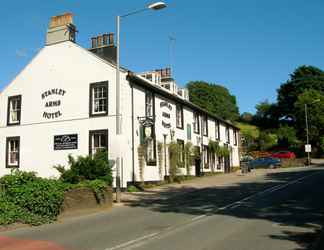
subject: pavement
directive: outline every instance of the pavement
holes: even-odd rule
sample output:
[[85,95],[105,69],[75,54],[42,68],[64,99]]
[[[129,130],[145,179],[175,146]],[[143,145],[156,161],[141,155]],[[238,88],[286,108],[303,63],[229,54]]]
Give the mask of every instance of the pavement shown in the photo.
[[140,194],[133,194],[123,195],[123,204],[117,206],[108,212],[103,212],[85,216],[72,218],[49,225],[45,225],[38,227],[24,228],[0,233],[0,249],[13,250],[41,249],[62,250],[102,250],[133,249],[210,250],[273,250],[308,249],[316,239],[321,229],[321,224],[324,220],[324,197],[322,191],[324,187],[324,167],[318,167],[265,170],[255,171],[245,176],[238,173],[200,178],[178,185],[169,185],[152,189]]

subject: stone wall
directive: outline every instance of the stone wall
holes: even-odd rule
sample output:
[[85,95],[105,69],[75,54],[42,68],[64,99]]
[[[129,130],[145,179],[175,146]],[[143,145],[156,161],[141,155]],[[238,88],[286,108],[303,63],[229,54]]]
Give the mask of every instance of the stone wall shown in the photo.
[[113,204],[113,197],[112,188],[107,188],[104,192],[102,196],[98,197],[97,197],[92,189],[83,187],[84,188],[81,188],[70,190],[65,193],[64,202],[62,208],[62,212],[64,213],[89,209],[91,209],[103,207],[107,208],[112,206]]

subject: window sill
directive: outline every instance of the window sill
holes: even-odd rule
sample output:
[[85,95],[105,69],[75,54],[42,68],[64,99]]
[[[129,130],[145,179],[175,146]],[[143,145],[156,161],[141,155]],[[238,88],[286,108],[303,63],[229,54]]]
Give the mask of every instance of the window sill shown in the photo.
[[157,164],[157,162],[155,161],[149,161],[145,164],[148,166],[156,166]]
[[6,165],[6,168],[10,169],[19,168],[19,165]]
[[20,125],[20,121],[15,123],[9,123],[8,121],[7,126],[19,126]]
[[89,114],[89,117],[99,117],[108,116],[108,112],[104,113],[93,113]]

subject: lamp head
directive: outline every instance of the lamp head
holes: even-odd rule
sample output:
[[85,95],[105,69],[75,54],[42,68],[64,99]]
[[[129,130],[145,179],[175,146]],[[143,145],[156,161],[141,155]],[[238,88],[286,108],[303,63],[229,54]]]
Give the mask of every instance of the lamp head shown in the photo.
[[166,3],[162,2],[156,2],[151,4],[150,4],[146,7],[153,10],[159,10],[167,7]]

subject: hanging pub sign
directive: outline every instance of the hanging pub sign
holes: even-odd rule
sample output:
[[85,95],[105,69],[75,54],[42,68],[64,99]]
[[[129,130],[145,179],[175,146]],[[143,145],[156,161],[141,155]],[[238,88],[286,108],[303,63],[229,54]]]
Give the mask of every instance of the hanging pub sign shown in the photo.
[[77,149],[78,147],[78,135],[76,134],[68,134],[66,135],[55,135],[54,138],[54,150],[64,150]]

